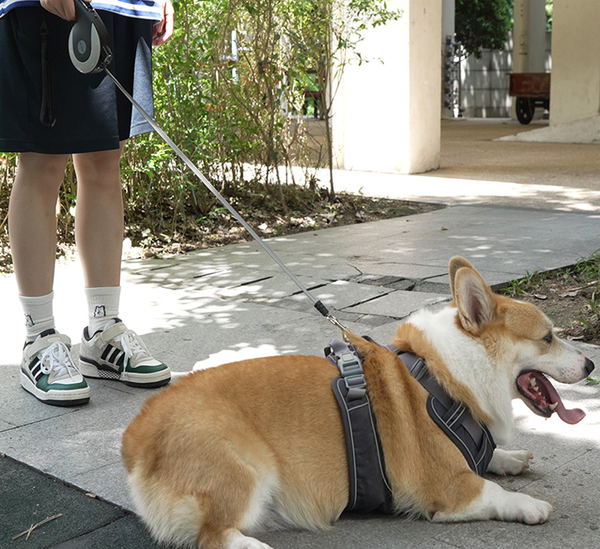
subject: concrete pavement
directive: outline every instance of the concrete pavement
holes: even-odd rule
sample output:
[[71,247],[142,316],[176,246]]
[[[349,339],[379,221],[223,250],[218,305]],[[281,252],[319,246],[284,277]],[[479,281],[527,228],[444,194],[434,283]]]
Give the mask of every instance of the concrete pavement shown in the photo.
[[[502,140],[518,134],[522,136],[532,131],[547,128],[548,121],[535,120],[525,127],[515,121],[500,119],[454,119],[442,121],[440,169],[421,175],[406,175],[357,172],[339,172],[335,188],[356,192],[364,192],[370,196],[390,196],[412,200],[430,201],[451,204],[483,204],[567,211],[594,212],[600,211],[600,157],[598,144],[541,143],[537,142],[522,143]],[[320,179],[327,181],[327,174],[323,172]]]
[[[386,343],[400,320],[417,308],[449,300],[446,266],[451,255],[463,255],[476,266],[489,283],[498,285],[530,273],[570,265],[600,248],[600,186],[593,188],[591,174],[585,188],[580,177],[564,178],[560,188],[589,191],[584,209],[576,206],[583,202],[571,197],[566,207],[563,192],[551,195],[563,202],[549,203],[549,194],[528,193],[528,183],[504,181],[507,197],[486,195],[487,181],[445,174],[399,177],[376,194],[400,195],[408,183],[412,198],[417,198],[425,179],[443,181],[446,196],[424,192],[421,199],[447,202],[450,207],[421,215],[311,232],[269,240],[269,244],[308,289],[356,332]],[[18,366],[23,333],[14,277],[1,277],[3,351],[0,360],[0,454],[0,498],[0,547],[153,547],[152,541],[133,514],[119,455],[120,435],[152,391],[137,390],[109,381],[90,380],[92,399],[88,405],[70,410],[45,406],[19,388]],[[340,332],[323,318],[255,242],[247,242],[164,260],[125,261],[121,315],[127,324],[141,334],[156,356],[168,363],[177,376],[194,369],[249,357],[293,353],[321,354],[324,346]],[[580,547],[598,547],[600,506],[597,464],[600,454],[600,403],[598,386],[577,385],[559,388],[567,405],[583,407],[588,415],[578,426],[567,426],[555,417],[545,421],[515,403],[516,426],[514,448],[527,448],[536,455],[531,469],[521,477],[498,479],[502,486],[549,500],[557,508],[547,524],[535,527],[496,522],[439,525],[380,516],[346,517],[326,533],[268,532],[259,537],[277,549],[370,547]],[[75,356],[86,313],[78,262],[63,262],[57,269],[55,292],[57,327],[73,339]],[[339,174],[340,187],[362,177],[365,195],[378,174]],[[524,209],[507,190],[513,185],[529,198]],[[24,537],[10,539],[40,521],[62,514]],[[600,365],[600,349],[580,343],[590,358]],[[553,188],[537,171],[534,184]],[[483,158],[491,140],[480,141]],[[574,164],[570,172],[581,173]]]

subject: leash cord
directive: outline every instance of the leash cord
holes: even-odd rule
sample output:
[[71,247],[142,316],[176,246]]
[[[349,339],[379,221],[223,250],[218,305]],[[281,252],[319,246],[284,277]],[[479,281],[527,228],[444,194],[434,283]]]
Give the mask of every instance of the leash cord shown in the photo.
[[135,100],[121,84],[113,74],[105,66],[104,70],[113,81],[118,88],[151,126],[189,168],[201,181],[262,248],[309,299],[320,314],[327,318],[330,322],[339,328],[345,333],[348,329],[340,323],[335,317],[330,314],[326,306],[319,300],[315,299],[312,295],[289,269],[285,264],[241,216],[210,182],[189,158],[172,140],[156,122]]

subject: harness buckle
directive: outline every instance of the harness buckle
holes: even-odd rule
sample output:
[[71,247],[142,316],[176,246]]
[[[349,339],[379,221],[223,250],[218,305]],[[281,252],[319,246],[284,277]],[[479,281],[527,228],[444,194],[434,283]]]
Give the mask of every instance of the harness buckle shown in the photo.
[[337,365],[340,370],[343,379],[347,388],[349,389],[363,389],[367,386],[361,362],[357,354],[353,352],[344,352],[338,357]]

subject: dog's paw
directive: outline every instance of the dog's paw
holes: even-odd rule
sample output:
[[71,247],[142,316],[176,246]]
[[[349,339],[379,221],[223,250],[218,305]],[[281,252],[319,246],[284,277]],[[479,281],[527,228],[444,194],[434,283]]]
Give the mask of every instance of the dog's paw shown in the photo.
[[530,461],[533,459],[533,455],[529,452],[524,450],[510,451],[499,449],[495,449],[492,459],[488,467],[487,471],[501,476],[510,475],[519,475],[529,468]]
[[540,500],[534,498],[525,494],[515,494],[515,496],[519,496],[514,520],[530,525],[534,525],[543,523],[547,521],[550,514],[554,509],[550,503]]
[[436,522],[448,522],[478,520],[497,520],[515,522],[521,522],[532,525],[545,522],[553,510],[552,505],[522,493],[507,491],[492,481],[484,480],[483,490],[480,495],[465,508],[438,512],[433,515],[432,520]]
[[526,494],[504,490],[499,486],[492,482],[486,481],[483,493],[482,498],[479,502],[480,509],[489,512],[488,518],[505,521],[513,521],[520,522],[531,525],[540,524],[547,521],[550,514],[554,509],[550,503],[536,499]]
[[241,534],[233,538],[228,546],[228,549],[272,549],[272,547],[254,538],[248,537]]

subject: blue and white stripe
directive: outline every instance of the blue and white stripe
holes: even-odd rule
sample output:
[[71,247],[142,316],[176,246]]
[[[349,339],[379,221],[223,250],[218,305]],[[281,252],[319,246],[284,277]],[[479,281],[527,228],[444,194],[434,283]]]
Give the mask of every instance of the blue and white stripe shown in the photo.
[[[162,12],[161,3],[157,0],[97,0],[90,3],[95,9],[108,11],[130,17],[159,21],[162,19]],[[0,18],[13,8],[24,6],[40,6],[39,0],[0,0]]]

